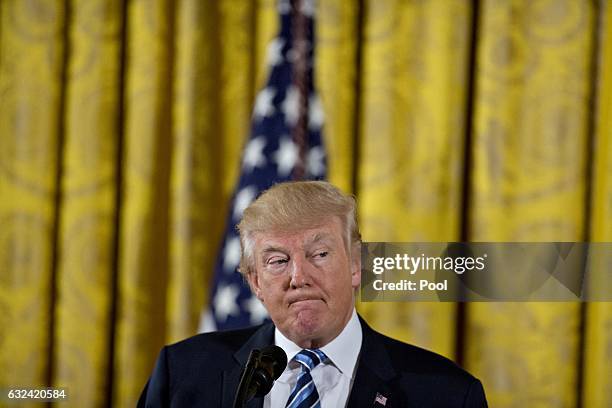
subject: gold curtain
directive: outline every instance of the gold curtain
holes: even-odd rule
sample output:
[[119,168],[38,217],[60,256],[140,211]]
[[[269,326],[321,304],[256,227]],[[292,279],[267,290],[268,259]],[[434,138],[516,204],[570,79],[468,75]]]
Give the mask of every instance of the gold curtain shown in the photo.
[[[134,406],[161,345],[195,334],[202,306],[207,302],[212,266],[223,228],[224,215],[238,172],[238,159],[248,130],[253,96],[265,79],[266,44],[277,31],[275,0],[1,0],[0,9],[0,388],[54,386],[68,388],[67,407]],[[320,0],[317,12],[316,83],[326,111],[325,139],[331,181],[357,196],[363,236],[367,241],[612,241],[612,5],[606,1],[542,0],[418,0]],[[363,303],[357,307],[373,326],[388,334],[452,357],[482,379],[492,407],[608,407],[612,405],[612,309],[609,303],[491,303],[487,304]]]

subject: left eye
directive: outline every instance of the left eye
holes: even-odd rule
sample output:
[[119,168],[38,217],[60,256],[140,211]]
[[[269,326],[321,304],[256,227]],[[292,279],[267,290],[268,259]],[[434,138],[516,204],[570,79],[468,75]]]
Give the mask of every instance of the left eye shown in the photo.
[[315,257],[322,258],[326,257],[328,254],[328,252],[324,251],[322,252],[317,253],[316,252]]

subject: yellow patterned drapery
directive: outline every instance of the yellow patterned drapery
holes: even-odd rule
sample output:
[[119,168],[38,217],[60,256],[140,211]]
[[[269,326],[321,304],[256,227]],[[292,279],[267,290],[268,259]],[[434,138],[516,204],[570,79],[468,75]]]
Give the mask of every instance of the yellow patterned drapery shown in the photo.
[[[0,387],[68,386],[67,407],[134,406],[161,345],[192,335],[207,297],[212,265],[223,227],[223,216],[237,176],[240,149],[247,133],[254,94],[265,78],[266,44],[277,28],[275,0],[27,0],[1,0],[0,7]],[[325,142],[328,149],[331,181],[358,196],[363,239],[373,241],[520,241],[573,240],[612,241],[612,4],[607,1],[541,0],[415,0],[318,1],[316,81],[326,112]],[[612,309],[609,303],[569,304],[378,304],[359,304],[360,311],[373,326],[389,334],[454,358],[483,380],[491,407],[612,407]]]

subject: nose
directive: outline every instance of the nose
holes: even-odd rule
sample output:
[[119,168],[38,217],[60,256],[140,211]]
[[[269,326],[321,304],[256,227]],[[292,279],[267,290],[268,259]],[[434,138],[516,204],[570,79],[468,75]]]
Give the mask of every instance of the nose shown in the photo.
[[303,257],[294,257],[291,264],[290,277],[290,287],[294,289],[306,287],[310,287],[312,283],[310,271],[310,266],[307,260]]

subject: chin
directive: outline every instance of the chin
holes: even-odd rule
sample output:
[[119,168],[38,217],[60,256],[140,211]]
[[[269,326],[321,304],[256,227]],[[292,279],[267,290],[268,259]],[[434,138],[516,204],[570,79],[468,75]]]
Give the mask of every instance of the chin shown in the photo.
[[320,313],[317,313],[311,310],[301,310],[297,315],[292,326],[292,331],[297,339],[309,340],[321,337],[321,333],[326,325],[324,324],[324,320]]

